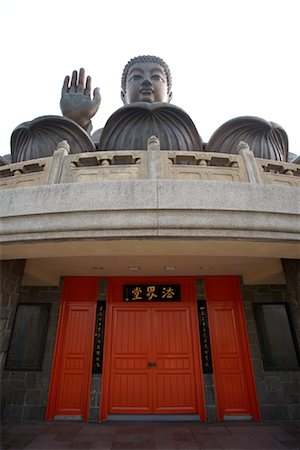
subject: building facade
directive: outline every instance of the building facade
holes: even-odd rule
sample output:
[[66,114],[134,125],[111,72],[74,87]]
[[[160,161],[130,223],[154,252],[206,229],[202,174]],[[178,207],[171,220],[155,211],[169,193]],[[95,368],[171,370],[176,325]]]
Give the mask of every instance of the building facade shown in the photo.
[[245,420],[295,419],[300,417],[299,360],[300,316],[299,185],[300,165],[255,158],[248,146],[241,143],[239,154],[200,152],[160,151],[158,139],[149,139],[147,151],[104,151],[70,154],[66,141],[60,144],[52,157],[3,165],[0,169],[2,222],[1,229],[2,336],[1,341],[2,413],[4,418],[54,420],[66,418],[89,421],[124,420],[137,417],[218,421]]

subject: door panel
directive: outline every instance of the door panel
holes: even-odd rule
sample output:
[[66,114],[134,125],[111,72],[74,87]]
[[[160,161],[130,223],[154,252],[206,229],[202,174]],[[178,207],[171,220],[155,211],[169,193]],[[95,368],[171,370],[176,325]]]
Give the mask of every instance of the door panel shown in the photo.
[[210,332],[215,383],[216,396],[219,420],[223,420],[224,415],[231,415],[252,416],[254,420],[258,420],[260,417],[249,346],[238,277],[205,277],[205,288],[207,303]]
[[98,278],[88,277],[66,277],[64,280],[62,298],[53,365],[47,406],[46,419],[52,419],[56,416],[81,416],[84,420],[88,419],[89,400],[92,365],[92,356],[97,295],[98,291]]
[[156,389],[155,394],[156,394],[153,411],[154,414],[197,414],[197,412],[195,397],[195,392],[193,378],[190,374],[183,373],[175,374],[157,374],[156,379]]
[[190,308],[157,309],[153,310],[153,336],[152,341],[154,361],[157,363],[154,371],[153,369],[155,399],[154,399],[153,412],[157,414],[170,413],[197,413],[196,398],[192,338],[191,340],[191,332]]
[[88,358],[90,351],[89,327],[91,319],[91,308],[87,305],[81,306],[69,304],[66,309],[66,321],[65,344],[64,352],[61,359],[61,381],[59,387],[55,411],[54,415],[65,415],[69,414],[76,415],[84,415],[82,408],[86,390],[86,370]]
[[148,366],[150,359],[149,351],[150,345],[150,312],[144,308],[138,309],[116,307],[114,309],[112,333],[113,337],[112,352],[111,385],[109,409],[110,413],[139,413],[150,414],[152,409],[152,396],[150,379],[151,375]]
[[219,386],[220,395],[222,399],[223,409],[223,415],[237,414],[244,415],[251,415],[250,399],[243,366],[243,357],[239,343],[239,337],[237,331],[236,316],[235,305],[219,304],[220,303],[211,305],[210,313],[214,324],[215,332],[215,357],[218,361],[218,376],[222,381]]
[[149,375],[144,373],[126,372],[128,373],[114,373],[112,376],[112,384],[111,403],[109,409],[110,413],[121,414],[125,413],[138,414],[151,414],[149,386],[150,388]]

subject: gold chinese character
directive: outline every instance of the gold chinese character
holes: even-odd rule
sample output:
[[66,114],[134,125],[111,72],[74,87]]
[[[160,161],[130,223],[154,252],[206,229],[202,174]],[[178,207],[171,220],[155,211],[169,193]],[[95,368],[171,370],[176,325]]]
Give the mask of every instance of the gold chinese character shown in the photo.
[[173,298],[175,294],[172,288],[171,287],[165,288],[167,287],[163,287],[162,296],[162,298],[172,299]]
[[142,297],[139,295],[143,292],[142,291],[140,287],[135,287],[132,291],[133,296],[132,299],[133,300],[142,300]]
[[148,298],[148,300],[150,300],[155,297],[157,297],[157,295],[155,293],[155,286],[148,286],[147,289],[147,294],[146,294]]

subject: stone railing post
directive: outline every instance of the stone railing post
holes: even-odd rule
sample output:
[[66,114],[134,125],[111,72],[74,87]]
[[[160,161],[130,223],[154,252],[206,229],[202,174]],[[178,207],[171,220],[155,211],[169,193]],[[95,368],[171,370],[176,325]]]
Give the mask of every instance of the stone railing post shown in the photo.
[[152,136],[148,139],[147,144],[147,177],[150,179],[157,179],[161,178],[161,160],[160,147],[160,143],[159,139],[155,136]]
[[255,159],[254,154],[250,149],[249,145],[246,142],[240,141],[238,145],[238,149],[239,153],[243,158],[245,164],[246,170],[248,177],[250,183],[262,183],[261,177]]
[[52,159],[52,163],[51,165],[47,184],[56,184],[60,183],[63,166],[63,161],[65,156],[67,156],[70,152],[70,147],[67,141],[64,140],[59,143],[58,142],[57,148],[54,152]]

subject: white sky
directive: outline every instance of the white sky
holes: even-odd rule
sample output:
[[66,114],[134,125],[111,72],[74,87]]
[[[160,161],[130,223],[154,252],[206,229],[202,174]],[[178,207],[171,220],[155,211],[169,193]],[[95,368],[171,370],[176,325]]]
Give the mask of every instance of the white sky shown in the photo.
[[151,54],[162,57],[170,67],[173,79],[173,103],[186,111],[194,122],[203,140],[207,142],[214,131],[226,121],[238,116],[256,116],[280,124],[289,135],[289,152],[300,154],[299,122],[300,84],[299,52],[300,34],[298,0],[154,0],[150,1],[136,0],[5,0],[1,2],[0,13],[1,70],[0,77],[2,111],[0,141],[0,155],[10,154],[10,137],[14,128],[21,123],[45,115],[61,115],[59,104],[62,83],[65,75],[83,66],[92,77],[93,87],[100,86],[102,101],[99,111],[93,120],[94,130],[103,126],[111,114],[122,105],[120,97],[120,81],[123,68],[130,58],[143,54]]

